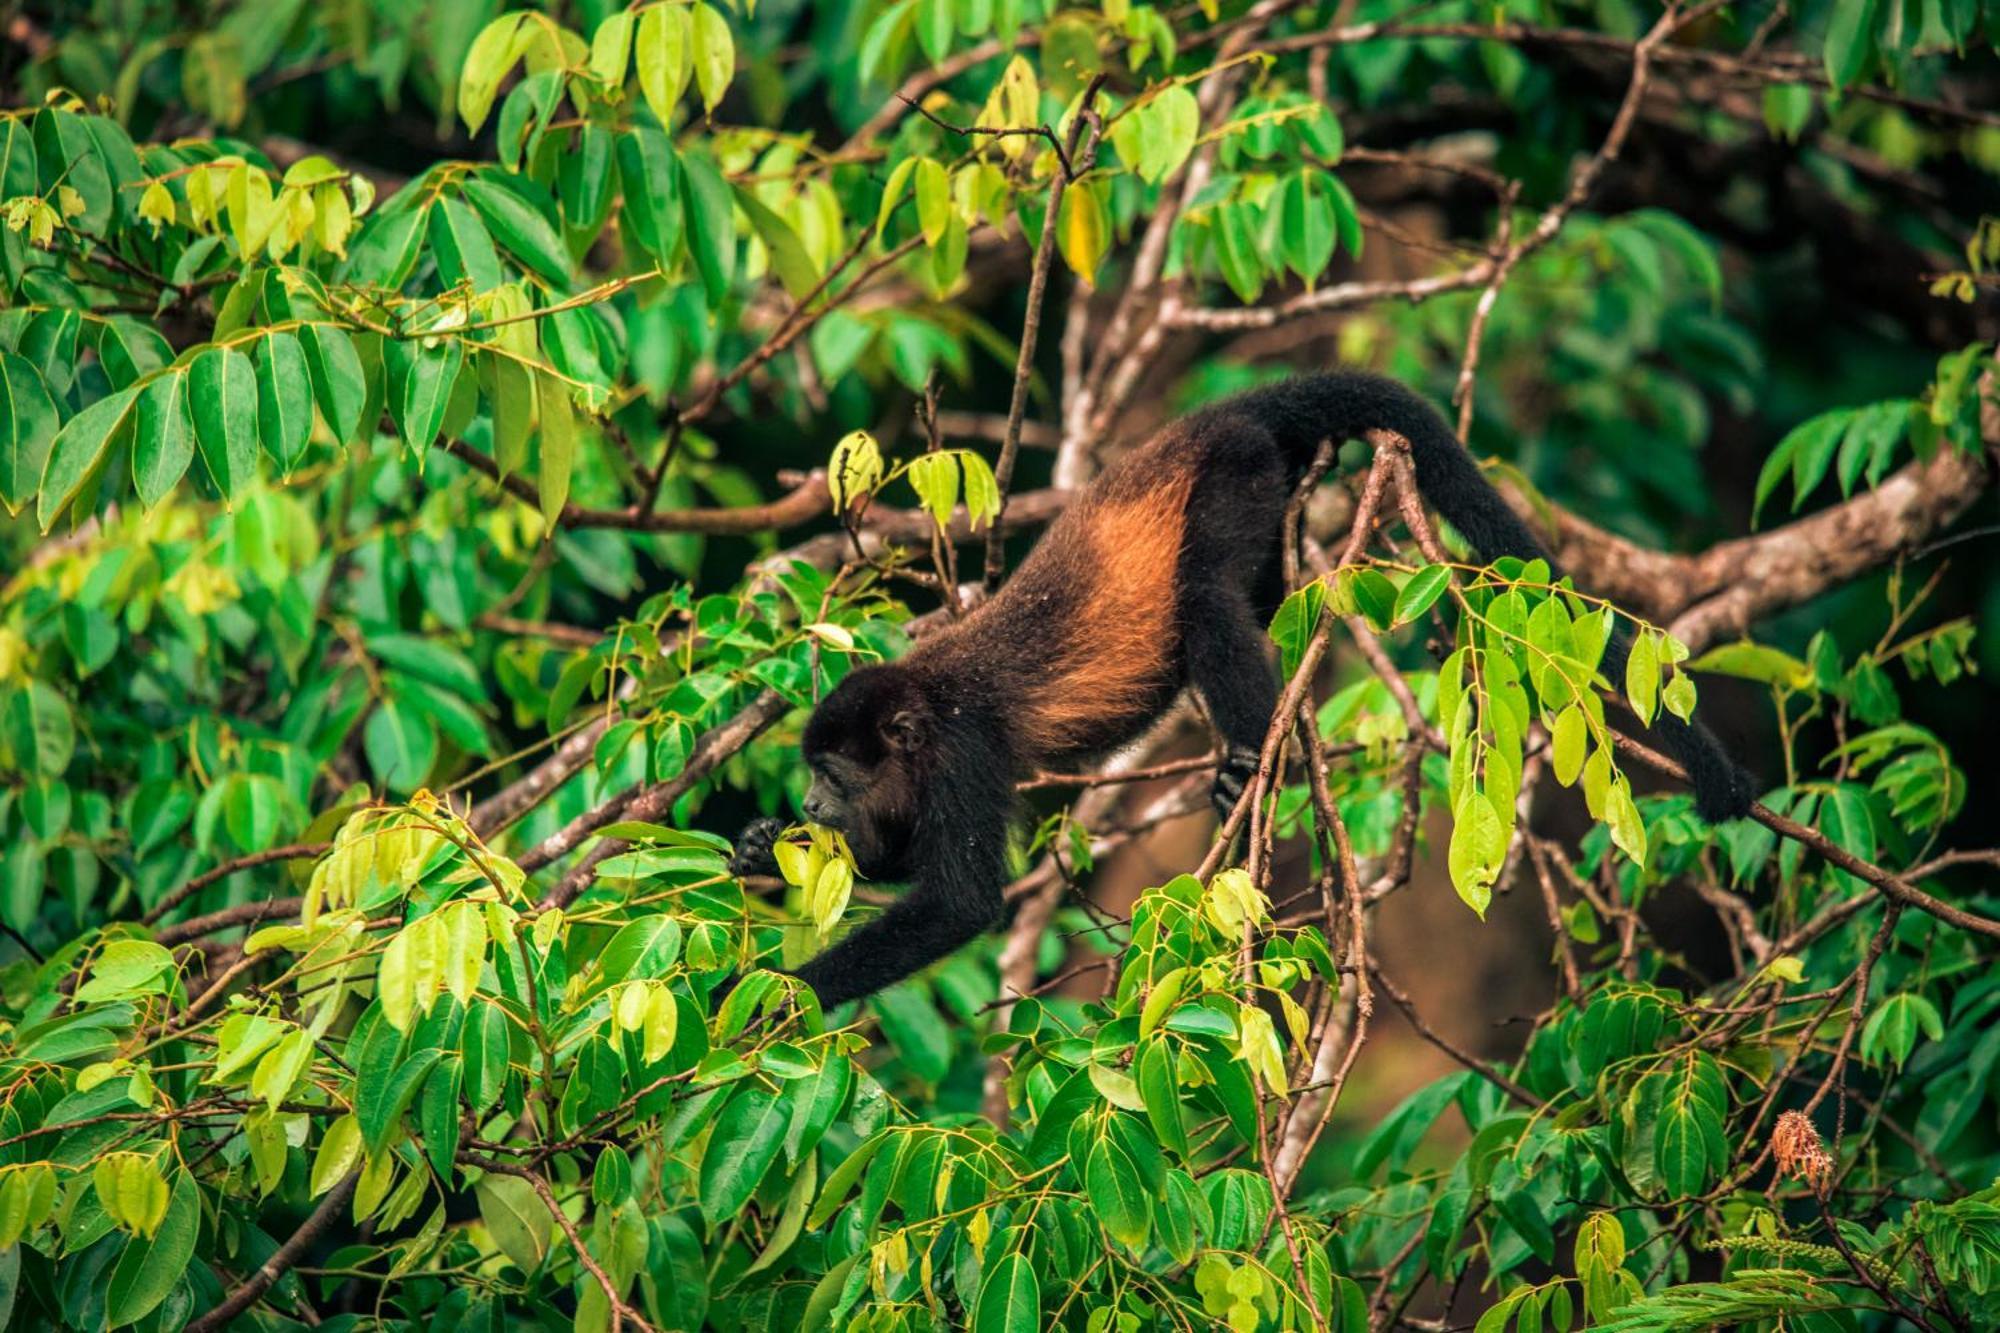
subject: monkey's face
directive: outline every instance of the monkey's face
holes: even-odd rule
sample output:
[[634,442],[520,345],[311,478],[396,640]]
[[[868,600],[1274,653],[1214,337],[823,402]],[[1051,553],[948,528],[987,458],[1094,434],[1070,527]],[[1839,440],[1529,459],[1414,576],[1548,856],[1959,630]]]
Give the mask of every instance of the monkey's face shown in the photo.
[[893,665],[857,669],[821,702],[807,725],[801,753],[813,776],[803,807],[806,819],[843,832],[863,874],[871,878],[895,878],[901,873],[919,806],[930,712],[907,670]]

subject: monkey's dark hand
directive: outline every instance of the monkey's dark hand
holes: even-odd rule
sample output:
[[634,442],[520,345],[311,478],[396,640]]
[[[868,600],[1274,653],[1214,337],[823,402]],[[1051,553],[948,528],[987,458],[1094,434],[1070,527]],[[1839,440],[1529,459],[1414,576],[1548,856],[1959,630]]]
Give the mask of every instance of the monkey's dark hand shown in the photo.
[[1228,749],[1218,769],[1211,796],[1220,820],[1226,822],[1255,777],[1261,760],[1260,752],[1249,747],[1233,746]]
[[752,821],[739,835],[729,865],[730,874],[737,876],[773,876],[779,873],[773,850],[774,845],[790,825],[790,821],[777,817],[765,817]]

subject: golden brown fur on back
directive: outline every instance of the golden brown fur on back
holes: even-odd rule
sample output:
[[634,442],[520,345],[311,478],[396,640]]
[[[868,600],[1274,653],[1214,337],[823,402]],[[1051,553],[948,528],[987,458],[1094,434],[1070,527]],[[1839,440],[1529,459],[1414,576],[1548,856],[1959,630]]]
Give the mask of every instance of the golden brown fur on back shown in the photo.
[[1091,557],[1084,594],[1074,622],[1081,631],[1031,691],[1024,720],[1036,749],[1050,756],[1118,743],[1132,726],[1157,711],[1162,694],[1176,688],[1178,649],[1173,591],[1175,570],[1185,533],[1185,513],[1192,473],[1178,469],[1158,487],[1137,495],[1109,498],[1092,505],[1082,532]]
[[1013,721],[1028,762],[1040,762],[1103,750],[1129,739],[1179,687],[1179,646],[1174,594],[1195,470],[1176,454],[1177,434],[1170,429],[1106,472],[1056,521],[1001,591],[960,625],[914,650],[911,664],[1011,681],[1021,692]]

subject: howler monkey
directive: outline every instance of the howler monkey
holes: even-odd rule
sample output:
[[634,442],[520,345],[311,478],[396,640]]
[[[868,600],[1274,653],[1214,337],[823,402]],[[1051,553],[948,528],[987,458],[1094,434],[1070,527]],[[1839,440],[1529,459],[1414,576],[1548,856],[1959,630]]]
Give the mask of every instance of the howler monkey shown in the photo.
[[[1317,373],[1247,392],[1175,422],[1094,480],[1052,525],[1007,584],[973,613],[919,642],[900,662],[857,668],[816,707],[803,734],[802,756],[814,775],[803,814],[843,833],[868,878],[911,881],[907,895],[797,971],[827,1006],[871,993],[964,945],[1000,916],[1014,780],[1039,767],[1068,767],[1133,740],[1187,687],[1199,692],[1226,748],[1214,795],[1226,813],[1251,779],[1278,696],[1264,629],[1282,594],[1279,568],[1283,512],[1321,444],[1384,428],[1409,440],[1419,489],[1483,557],[1547,558],[1543,546],[1496,492],[1435,410],[1404,385],[1369,373]],[[1652,731],[1691,774],[1699,813],[1711,822],[1745,814],[1753,796],[1750,780],[1705,729],[1662,713]],[[769,873],[771,844],[783,822],[764,819],[745,831],[735,868]],[[1602,670],[1621,680],[1630,637],[1621,630],[1607,643]]]

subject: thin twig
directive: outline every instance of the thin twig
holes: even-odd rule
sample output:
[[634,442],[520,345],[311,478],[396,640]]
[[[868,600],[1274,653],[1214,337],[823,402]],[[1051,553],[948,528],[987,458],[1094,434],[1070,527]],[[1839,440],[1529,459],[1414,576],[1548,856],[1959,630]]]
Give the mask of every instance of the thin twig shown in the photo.
[[997,587],[1004,567],[1004,530],[998,520],[1005,515],[1021,435],[1049,275],[1056,247],[1062,201],[1072,178],[1071,157],[1085,174],[1092,168],[1104,122],[1094,109],[1095,97],[1108,76],[1100,71],[1086,88],[1068,135],[1070,153],[1064,158],[1064,169],[1052,178],[1042,229],[1033,260],[1005,436],[994,472],[999,495],[999,513],[988,534],[983,581],[987,591]]
[[290,844],[250,853],[234,859],[196,876],[169,893],[143,915],[142,922],[151,925],[187,899],[238,872],[274,862],[317,858],[328,850],[332,844],[320,842]]

